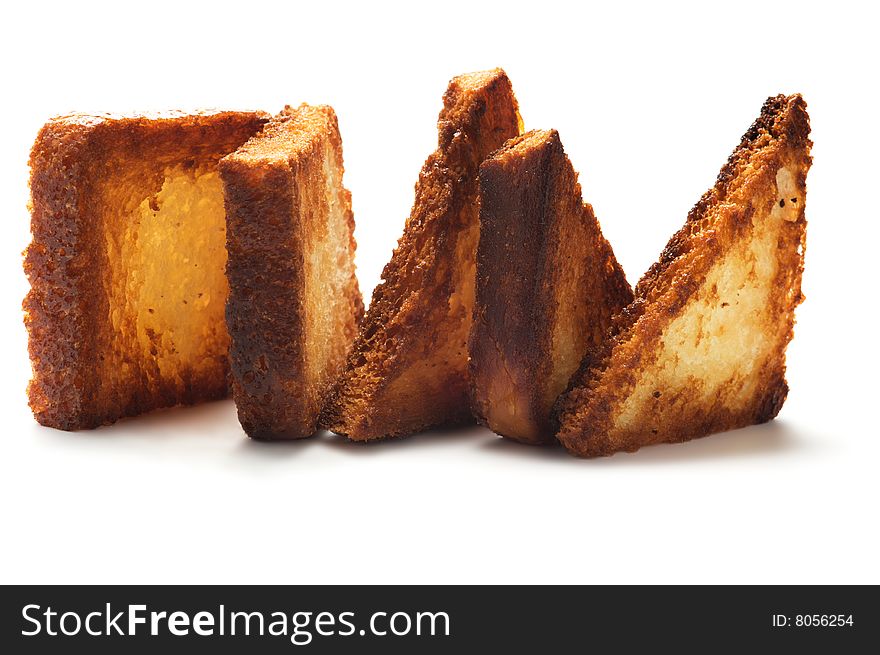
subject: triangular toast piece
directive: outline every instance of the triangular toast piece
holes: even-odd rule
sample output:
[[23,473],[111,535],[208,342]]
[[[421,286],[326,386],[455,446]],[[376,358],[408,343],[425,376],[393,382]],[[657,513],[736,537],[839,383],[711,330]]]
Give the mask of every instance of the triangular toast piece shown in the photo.
[[510,81],[501,69],[458,76],[449,83],[438,124],[438,148],[425,162],[415,189],[415,202],[391,261],[386,266],[345,369],[321,421],[326,428],[357,441],[406,435],[435,426],[471,421],[467,367],[467,340],[472,320],[475,256],[478,237],[477,178],[479,164],[508,139],[520,133],[520,120]]
[[38,423],[65,430],[92,428],[154,409],[223,398],[228,395],[228,336],[223,316],[228,284],[223,273],[226,260],[223,190],[217,163],[258,131],[269,118],[261,112],[211,111],[207,112],[116,115],[71,114],[50,120],[40,131],[31,154],[31,240],[23,266],[31,285],[24,306],[33,376],[28,388],[29,402]]
[[610,328],[612,316],[633,300],[633,294],[589,204],[583,204],[578,176],[564,151],[557,130],[539,130],[512,139],[480,166],[480,239],[477,254],[475,313],[470,342],[470,369],[475,412],[480,422],[499,434],[527,443],[553,442],[555,430],[551,417],[552,405],[565,388],[587,349],[599,346]]
[[331,107],[303,105],[296,109],[288,107],[251,140],[220,162],[226,200],[229,297],[225,314],[231,339],[230,354],[234,398],[241,424],[249,436],[262,439],[302,438],[314,434],[324,398],[340,373],[364,310],[354,266],[355,241],[350,192],[343,187],[342,144],[335,113]]
[[787,395],[784,351],[793,334],[794,309],[803,299],[800,288],[805,244],[805,201],[807,172],[811,163],[808,114],[801,95],[771,97],[722,170],[716,183],[691,211],[683,228],[671,238],[661,256],[636,286],[636,300],[616,318],[612,336],[603,347],[589,354],[558,404],[559,440],[576,456],[594,456],[634,450],[649,444],[684,441],[716,432],[768,421],[777,415]]

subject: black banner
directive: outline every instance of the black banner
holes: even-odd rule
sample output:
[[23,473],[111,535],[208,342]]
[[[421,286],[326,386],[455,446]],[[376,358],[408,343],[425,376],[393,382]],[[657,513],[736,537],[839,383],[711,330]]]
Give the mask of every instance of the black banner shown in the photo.
[[591,650],[625,652],[637,647],[674,648],[676,652],[712,652],[734,648],[808,648],[842,652],[878,642],[878,601],[874,587],[808,586],[780,587],[575,587],[517,586],[501,587],[415,586],[407,587],[213,586],[191,587],[145,586],[30,587],[3,587],[2,614],[2,646],[5,653],[87,652],[91,653],[160,652],[334,653],[363,651],[441,653],[477,647],[514,652],[584,652]]

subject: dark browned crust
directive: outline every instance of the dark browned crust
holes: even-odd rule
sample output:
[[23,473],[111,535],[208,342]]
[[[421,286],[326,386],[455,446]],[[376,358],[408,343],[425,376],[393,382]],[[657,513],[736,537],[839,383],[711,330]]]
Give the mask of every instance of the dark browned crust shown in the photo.
[[[531,132],[511,140],[480,166],[480,239],[477,254],[476,295],[473,325],[469,344],[472,393],[477,420],[499,434],[525,443],[546,443],[554,440],[555,426],[551,418],[552,403],[562,389],[551,389],[554,367],[554,327],[561,312],[578,326],[577,360],[572,361],[560,384],[564,386],[585,350],[601,344],[611,324],[611,317],[632,301],[633,293],[590,207],[583,203],[578,177],[566,155],[556,130]],[[501,406],[516,403],[515,419]],[[504,389],[496,398],[494,389]]]
[[[603,346],[588,353],[555,409],[560,428],[557,438],[575,455],[587,457],[609,455],[619,451],[634,451],[643,446],[663,442],[681,442],[713,433],[772,420],[780,410],[788,392],[785,376],[785,348],[793,336],[794,310],[803,299],[800,286],[806,237],[805,205],[807,172],[810,164],[809,118],[801,95],[778,96],[767,99],[759,117],[746,133],[722,169],[715,184],[691,210],[684,226],[670,239],[660,257],[636,286],[634,302],[615,318],[610,335]],[[762,373],[750,405],[738,413],[689,405],[687,399],[655,396],[658,407],[675,403],[685,408],[679,413],[675,431],[653,429],[646,421],[644,432],[621,440],[610,435],[617,410],[637,385],[640,373],[656,358],[665,328],[684,311],[714,264],[737,242],[749,238],[755,209],[749,199],[766,197],[775,185],[774,174],[785,162],[798,169],[797,187],[800,200],[796,220],[784,223],[778,246],[779,267],[772,289],[768,314],[774,317],[779,336],[775,358]]]
[[[461,268],[474,260],[478,220],[476,204],[478,167],[484,158],[521,130],[518,110],[509,79],[501,69],[457,77],[450,82],[438,123],[438,148],[425,162],[415,189],[415,203],[393,257],[383,271],[383,281],[374,291],[371,303],[344,372],[322,417],[322,426],[355,440],[407,435],[435,426],[472,421],[467,374],[467,333],[471,322],[469,300],[451,309],[457,278],[473,275]],[[408,384],[407,375],[417,377],[423,369],[425,384]],[[455,249],[466,250],[465,261],[458,260]],[[462,241],[469,234],[474,236],[473,245]]]
[[263,125],[267,116],[257,112],[207,112],[186,114],[112,116],[70,115],[50,120],[39,133],[30,156],[31,220],[32,241],[25,253],[24,270],[32,286],[23,303],[33,377],[28,387],[29,403],[38,423],[65,430],[91,428],[161,407],[194,403],[223,397],[229,392],[226,379],[191,379],[183,395],[170,387],[145,384],[145,380],[133,379],[129,388],[102,390],[97,369],[107,342],[107,301],[102,280],[107,264],[99,220],[98,187],[108,175],[136,168],[139,174],[160,180],[164,165],[215,162],[239,146]]
[[[238,151],[220,161],[220,172],[224,183],[227,218],[227,277],[230,287],[226,315],[231,340],[230,355],[234,397],[240,422],[249,436],[260,439],[303,438],[315,433],[319,413],[330,386],[338,376],[364,310],[354,267],[354,224],[350,194],[342,185],[343,170],[342,145],[336,116],[331,107],[304,105],[295,110],[288,108]],[[316,336],[309,334],[306,316],[310,300],[304,259],[310,252],[309,235],[327,239],[328,206],[325,194],[325,150],[330,152],[329,166],[336,171],[337,188],[333,190],[342,201],[348,225],[348,287],[340,290],[346,311],[326,317],[338,327],[327,371],[310,372],[306,358]]]

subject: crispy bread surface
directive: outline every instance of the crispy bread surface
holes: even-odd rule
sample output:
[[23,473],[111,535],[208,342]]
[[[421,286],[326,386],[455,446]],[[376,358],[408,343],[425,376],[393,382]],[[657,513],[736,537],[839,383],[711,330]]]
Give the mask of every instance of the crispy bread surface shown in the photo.
[[769,97],[758,119],[749,129],[710,189],[691,211],[683,228],[671,238],[660,258],[637,284],[634,302],[615,318],[612,335],[603,347],[588,354],[566,393],[557,402],[560,441],[576,456],[595,456],[634,450],[649,444],[683,441],[721,431],[768,421],[777,415],[787,395],[784,351],[793,334],[794,310],[800,302],[805,238],[806,176],[811,163],[808,114],[800,95]]
[[364,310],[354,267],[355,242],[350,193],[343,186],[342,144],[335,113],[331,107],[303,105],[297,109],[288,108],[266,126],[263,131],[219,163],[226,197],[229,296],[226,314],[231,343],[230,354],[234,397],[242,426],[250,437],[265,439],[305,438],[316,431],[319,412],[331,385],[339,375]]
[[610,328],[612,316],[633,300],[633,294],[589,204],[583,204],[578,177],[564,151],[557,131],[533,131],[511,140],[480,166],[480,237],[477,254],[475,315],[470,340],[470,369],[475,413],[479,421],[497,433],[526,443],[543,443],[554,440],[555,427],[550,417],[554,402],[565,388],[587,349],[599,346]]
[[261,128],[267,117],[259,112],[203,112],[120,116],[71,115],[53,119],[41,129],[31,154],[31,243],[25,253],[24,269],[32,287],[23,302],[33,374],[28,390],[30,407],[40,424],[67,430],[90,428],[153,409],[220,398],[228,393],[227,335],[223,315],[226,293],[223,194],[216,163]]
[[383,282],[377,287],[344,372],[321,420],[326,428],[355,440],[407,435],[434,426],[471,421],[467,367],[467,340],[472,320],[476,247],[478,238],[477,173],[483,159],[520,131],[521,122],[509,79],[501,69],[455,77],[448,86],[438,124],[438,148],[425,162],[415,189],[415,203],[393,257],[383,271]]

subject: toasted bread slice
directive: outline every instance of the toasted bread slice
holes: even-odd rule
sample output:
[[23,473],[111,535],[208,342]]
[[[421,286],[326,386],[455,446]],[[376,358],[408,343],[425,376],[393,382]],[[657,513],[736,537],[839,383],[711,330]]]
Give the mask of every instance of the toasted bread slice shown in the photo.
[[426,160],[415,189],[415,203],[398,246],[383,273],[383,282],[375,289],[370,306],[344,372],[322,417],[324,427],[355,440],[407,435],[429,427],[471,421],[467,367],[467,341],[472,319],[475,259],[478,236],[477,173],[483,159],[520,131],[520,120],[510,81],[501,69],[455,77],[447,89],[439,122],[439,148]]
[[554,402],[567,385],[587,349],[601,344],[615,315],[633,299],[632,291],[608,243],[603,236],[590,204],[583,204],[577,175],[563,149],[557,130],[540,130],[512,139],[480,166],[480,238],[477,253],[475,312],[470,341],[470,368],[474,409],[479,421],[497,433],[528,444],[554,441],[555,430],[550,417]]
[[38,422],[65,430],[93,427],[157,408],[221,398],[228,394],[227,334],[224,318],[227,284],[223,273],[226,260],[223,192],[216,163],[260,129],[268,117],[258,112],[209,112],[119,116],[69,115],[52,120],[41,129],[31,154],[31,226],[33,237],[23,264],[31,285],[24,306],[33,376],[28,389],[29,403]]
[[219,163],[226,195],[229,298],[226,315],[231,340],[230,353],[234,397],[242,426],[250,437],[270,439],[307,437],[316,431],[319,412],[331,385],[339,375],[364,310],[354,267],[354,225],[350,194],[343,186],[342,145],[335,113],[330,107],[301,105],[297,110],[288,107],[256,136]]
[[599,349],[589,354],[558,404],[559,440],[573,453],[580,456],[605,455],[662,442],[679,442],[716,432],[768,421],[777,415],[787,395],[784,352],[793,335],[794,309],[803,299],[800,288],[805,244],[806,176],[811,163],[808,114],[800,95],[769,97],[760,114],[722,170],[716,183],[691,211],[683,228],[671,238],[661,256],[636,286],[635,301],[615,319],[613,336]]

